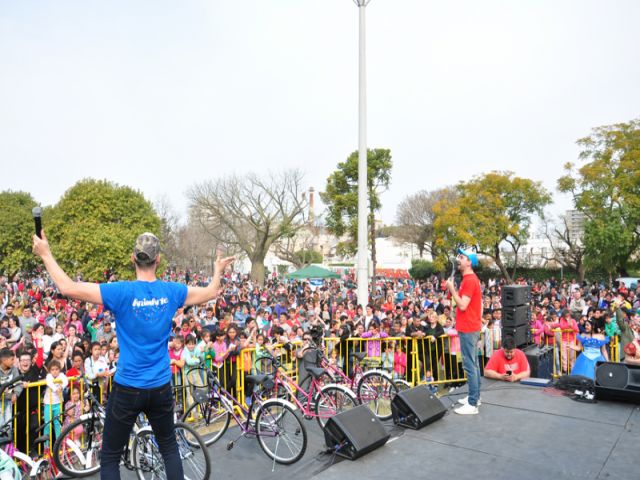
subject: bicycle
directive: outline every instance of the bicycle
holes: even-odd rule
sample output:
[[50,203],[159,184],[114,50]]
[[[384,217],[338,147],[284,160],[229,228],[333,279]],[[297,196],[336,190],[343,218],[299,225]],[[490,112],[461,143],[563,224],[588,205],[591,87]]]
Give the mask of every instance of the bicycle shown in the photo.
[[[102,443],[105,414],[105,409],[88,387],[84,393],[89,405],[89,412],[81,416],[62,430],[54,445],[53,452],[54,463],[59,470],[69,476],[78,478],[88,476],[100,470],[100,454]],[[139,479],[159,479],[166,478],[163,462],[151,428],[141,414],[134,425],[129,441],[125,446],[122,457],[122,462],[125,468],[136,472]],[[204,442],[190,426],[176,422],[176,437],[186,479],[193,480],[209,479],[211,468],[211,461]],[[197,454],[204,458],[199,459],[195,458]]]
[[[23,479],[46,480],[51,480],[57,477],[58,472],[53,462],[52,453],[49,446],[45,446],[44,452],[40,455],[34,458],[18,450],[13,443],[13,430],[11,422],[8,422],[0,428],[0,451],[3,458],[0,469],[0,479],[3,479],[3,474],[7,471],[11,471],[13,476],[11,478]],[[13,385],[23,379],[23,374],[0,386],[0,399],[4,392]],[[36,434],[44,432],[46,428],[54,423],[59,418],[53,418],[48,422],[44,423],[35,430]],[[44,434],[33,440],[34,445],[46,444],[49,440],[49,434]],[[16,458],[20,462],[20,466],[15,463]],[[12,466],[8,463],[7,458],[14,465]]]
[[320,365],[328,371],[340,383],[344,382],[354,391],[360,404],[367,405],[380,420],[388,420],[392,417],[391,402],[398,391],[411,387],[402,380],[394,380],[388,372],[375,368],[363,369],[361,364],[368,355],[364,352],[353,352],[348,355],[352,366],[351,376],[347,375],[340,367],[331,364],[322,350],[318,349],[320,353]]
[[[223,437],[228,428],[232,417],[240,429],[240,437],[255,436],[263,452],[276,463],[289,465],[296,462],[304,455],[307,445],[307,432],[302,420],[291,403],[281,399],[272,399],[264,400],[260,394],[261,390],[272,388],[274,384],[273,376],[259,375],[244,377],[253,383],[254,387],[251,393],[251,408],[246,408],[223,387],[215,374],[207,369],[206,374],[208,391],[204,394],[201,387],[196,387],[194,394],[195,401],[185,412],[181,420],[185,422],[191,422],[196,430],[202,437],[207,447]],[[231,450],[237,439],[227,443],[227,450]],[[284,451],[279,451],[281,441]]]
[[[271,392],[277,398],[289,398],[301,411],[305,419],[315,418],[322,429],[329,418],[343,411],[359,405],[356,395],[346,386],[333,383],[326,383],[330,377],[324,369],[313,367],[306,367],[308,374],[299,384],[282,369],[280,360],[270,355],[265,355],[259,361],[269,362],[274,373],[274,386]],[[305,388],[300,385],[309,383],[309,387]]]

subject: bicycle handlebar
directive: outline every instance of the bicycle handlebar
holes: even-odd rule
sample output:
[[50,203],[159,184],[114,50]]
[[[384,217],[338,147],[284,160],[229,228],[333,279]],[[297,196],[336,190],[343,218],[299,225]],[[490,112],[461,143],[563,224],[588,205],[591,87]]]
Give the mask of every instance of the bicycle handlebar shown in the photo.
[[24,378],[24,374],[19,374],[18,376],[12,379],[11,380],[0,385],[0,397],[3,395],[6,390],[23,379]]

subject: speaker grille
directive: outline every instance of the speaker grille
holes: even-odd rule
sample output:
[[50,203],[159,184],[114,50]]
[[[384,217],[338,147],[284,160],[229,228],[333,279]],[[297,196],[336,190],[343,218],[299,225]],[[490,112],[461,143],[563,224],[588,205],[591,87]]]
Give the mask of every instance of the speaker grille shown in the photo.
[[610,388],[622,389],[626,388],[628,381],[628,370],[625,364],[615,363],[601,363],[596,370],[596,381],[598,385]]

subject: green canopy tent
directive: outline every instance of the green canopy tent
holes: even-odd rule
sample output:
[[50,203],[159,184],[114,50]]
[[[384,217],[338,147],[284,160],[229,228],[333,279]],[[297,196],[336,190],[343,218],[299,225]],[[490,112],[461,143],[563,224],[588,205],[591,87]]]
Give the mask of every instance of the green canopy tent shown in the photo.
[[317,266],[311,265],[286,275],[287,278],[300,279],[323,278],[340,278],[340,275],[331,271]]

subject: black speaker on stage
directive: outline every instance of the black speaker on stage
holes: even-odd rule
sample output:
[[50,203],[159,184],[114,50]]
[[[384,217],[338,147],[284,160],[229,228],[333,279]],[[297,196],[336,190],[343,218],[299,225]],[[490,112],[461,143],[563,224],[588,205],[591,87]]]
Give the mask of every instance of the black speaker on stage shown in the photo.
[[502,307],[511,307],[530,303],[531,299],[531,287],[527,285],[507,285],[502,288],[502,292],[501,299]]
[[530,325],[526,324],[515,327],[502,327],[502,337],[503,339],[508,336],[513,336],[515,341],[518,348],[531,344],[531,330]]
[[540,347],[536,345],[532,345],[523,349],[529,363],[531,374],[530,376],[534,378],[542,378],[549,379],[552,377],[553,369],[553,348],[550,346],[544,346]]
[[640,366],[614,362],[598,362],[596,366],[595,378],[596,400],[616,400],[632,402],[636,404],[640,404]]
[[521,305],[514,307],[506,307],[502,308],[502,326],[511,328],[529,324],[531,317],[531,309],[529,305]]
[[443,417],[447,410],[441,400],[427,390],[426,386],[418,386],[410,389],[401,391],[396,394],[391,403],[393,419],[395,424],[417,430]]
[[390,437],[381,422],[366,405],[362,405],[340,413],[328,419],[324,429],[325,442],[328,448],[335,450],[336,454],[349,459],[354,460],[384,445]]

